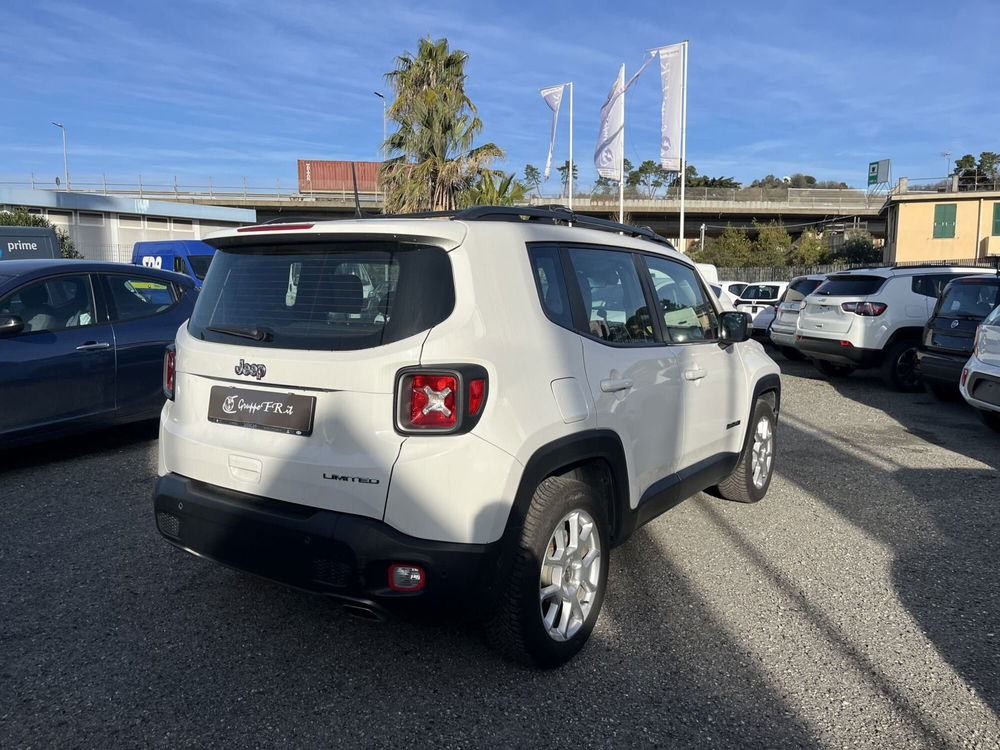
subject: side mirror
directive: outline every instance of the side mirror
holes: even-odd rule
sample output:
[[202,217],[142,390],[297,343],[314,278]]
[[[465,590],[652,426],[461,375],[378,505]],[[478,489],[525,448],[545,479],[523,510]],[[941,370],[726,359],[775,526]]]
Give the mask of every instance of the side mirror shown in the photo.
[[4,337],[16,335],[22,331],[24,327],[24,322],[19,316],[10,314],[0,314],[0,337]]
[[740,311],[722,311],[720,315],[720,343],[724,345],[746,341],[751,338],[752,320],[750,313]]

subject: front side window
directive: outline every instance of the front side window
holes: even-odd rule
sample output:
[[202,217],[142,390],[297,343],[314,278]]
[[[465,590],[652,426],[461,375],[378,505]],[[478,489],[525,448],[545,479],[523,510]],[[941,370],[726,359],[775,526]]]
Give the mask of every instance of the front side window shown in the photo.
[[59,330],[90,325],[96,322],[92,292],[88,276],[82,274],[32,282],[6,296],[0,303],[0,314],[15,315],[21,318],[24,323],[23,333]]
[[114,319],[120,321],[145,317],[162,312],[173,306],[174,296],[172,285],[167,282],[147,277],[114,274],[105,276],[113,305]]
[[569,249],[568,254],[583,303],[586,333],[605,341],[624,344],[647,344],[655,341],[650,315],[637,270],[631,253],[621,251],[582,249]]
[[249,246],[216,251],[188,327],[192,335],[208,341],[272,348],[323,350],[360,350],[395,342],[429,329],[451,315],[455,297],[451,266],[446,252],[438,247],[405,242],[360,239],[293,245]]
[[668,343],[683,343],[717,339],[719,335],[718,317],[714,307],[698,282],[693,269],[683,264],[663,258],[645,256],[645,262],[653,282],[658,303],[662,310],[665,337]]

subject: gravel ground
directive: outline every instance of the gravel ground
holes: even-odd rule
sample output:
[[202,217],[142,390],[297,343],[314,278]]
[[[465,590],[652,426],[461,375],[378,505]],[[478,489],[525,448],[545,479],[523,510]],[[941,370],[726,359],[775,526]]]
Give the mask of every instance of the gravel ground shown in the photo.
[[9,454],[0,470],[0,645],[0,747],[156,746],[241,747],[268,746],[534,746],[999,747],[1000,743],[1000,556],[996,555],[1000,510],[1000,437],[988,431],[965,405],[887,392],[875,377],[861,373],[836,383],[822,379],[808,364],[782,362],[785,388],[776,479],[763,503],[743,507],[699,494],[643,529],[612,555],[610,591],[594,636],[580,657],[559,671],[539,672],[508,664],[490,652],[475,629],[358,622],[330,603],[190,557],[164,543],[154,531],[149,497],[155,472],[155,436],[147,426],[63,441]]

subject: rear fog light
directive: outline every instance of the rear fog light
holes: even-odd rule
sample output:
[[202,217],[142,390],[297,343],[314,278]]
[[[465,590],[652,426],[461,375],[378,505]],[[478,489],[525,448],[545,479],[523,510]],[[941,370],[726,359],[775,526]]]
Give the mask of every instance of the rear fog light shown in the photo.
[[425,586],[426,574],[420,566],[393,563],[388,567],[388,584],[390,588],[395,591],[415,591],[420,590]]

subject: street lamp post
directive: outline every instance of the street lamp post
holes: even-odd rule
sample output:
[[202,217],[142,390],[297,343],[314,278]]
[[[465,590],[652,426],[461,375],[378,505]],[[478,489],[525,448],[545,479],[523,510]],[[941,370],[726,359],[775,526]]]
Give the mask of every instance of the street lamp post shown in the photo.
[[383,112],[383,137],[381,150],[384,159],[385,155],[385,143],[387,136],[387,108],[386,97],[378,91],[373,91],[374,94],[381,99]]
[[63,124],[52,121],[54,122],[50,123],[61,129],[62,134],[64,161],[64,180],[67,190],[71,189],[68,169],[68,160],[67,141],[66,130]]

